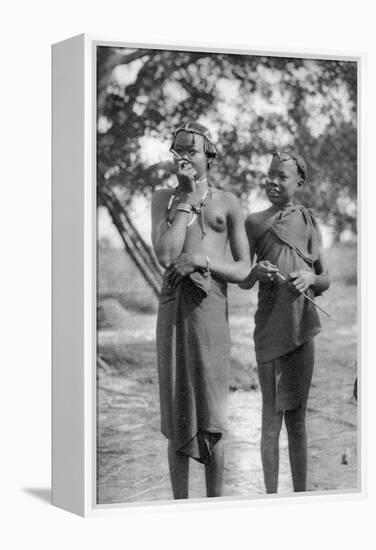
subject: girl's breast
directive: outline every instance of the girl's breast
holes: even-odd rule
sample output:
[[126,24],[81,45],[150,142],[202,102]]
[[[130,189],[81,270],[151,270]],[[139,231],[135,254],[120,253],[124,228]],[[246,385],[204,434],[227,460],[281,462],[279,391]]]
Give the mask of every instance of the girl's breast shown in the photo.
[[204,222],[208,228],[217,233],[223,233],[227,231],[227,214],[225,210],[221,204],[217,201],[213,200],[207,207],[203,212],[204,218]]
[[219,232],[217,233],[222,233],[227,230],[227,228],[226,217],[222,214],[211,214],[213,215],[208,215],[207,220],[207,225],[214,231]]

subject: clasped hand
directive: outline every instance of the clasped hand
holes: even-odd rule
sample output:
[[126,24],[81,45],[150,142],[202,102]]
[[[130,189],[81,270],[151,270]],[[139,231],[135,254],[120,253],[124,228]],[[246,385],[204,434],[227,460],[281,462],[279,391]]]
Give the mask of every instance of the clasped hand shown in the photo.
[[308,288],[314,284],[315,280],[315,276],[312,272],[305,270],[298,270],[290,273],[289,276],[289,281],[300,293],[305,292]]
[[198,266],[197,255],[190,253],[182,253],[169,267],[170,272],[168,278],[168,287],[175,287],[180,282],[181,278],[186,276],[195,271]]

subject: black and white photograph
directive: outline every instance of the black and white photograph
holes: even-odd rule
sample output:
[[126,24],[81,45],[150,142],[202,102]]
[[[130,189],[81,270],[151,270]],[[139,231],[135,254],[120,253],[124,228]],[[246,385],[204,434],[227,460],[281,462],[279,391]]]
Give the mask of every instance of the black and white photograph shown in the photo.
[[208,499],[356,493],[360,491],[359,415],[358,314],[358,59],[349,57],[309,56],[159,48],[149,49],[102,44],[96,46],[96,181],[97,188],[96,363],[96,501],[98,505]]

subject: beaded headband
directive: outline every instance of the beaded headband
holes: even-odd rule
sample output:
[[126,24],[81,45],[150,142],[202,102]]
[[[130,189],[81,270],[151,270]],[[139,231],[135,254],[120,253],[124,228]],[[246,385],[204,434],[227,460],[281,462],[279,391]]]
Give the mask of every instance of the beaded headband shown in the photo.
[[304,160],[301,156],[296,153],[285,150],[280,151],[276,151],[272,153],[273,157],[277,157],[281,161],[294,160],[297,166],[299,174],[300,174],[303,180],[305,180],[307,176],[307,168],[306,164]]
[[217,155],[217,150],[213,142],[211,134],[209,130],[204,126],[196,122],[187,122],[176,129],[173,136],[172,144],[169,150],[173,153],[175,153],[174,148],[175,139],[179,132],[185,132],[189,133],[193,135],[193,144],[194,142],[194,135],[201,135],[204,139],[204,151],[206,155],[209,159],[214,159]]

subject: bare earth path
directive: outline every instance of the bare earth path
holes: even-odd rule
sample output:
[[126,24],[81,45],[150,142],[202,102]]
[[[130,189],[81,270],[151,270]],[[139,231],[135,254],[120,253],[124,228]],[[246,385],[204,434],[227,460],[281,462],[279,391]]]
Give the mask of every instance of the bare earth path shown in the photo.
[[[97,500],[99,504],[141,501],[171,500],[171,493],[166,456],[166,441],[159,431],[159,409],[154,340],[155,316],[128,312],[125,324],[117,331],[99,331],[98,336],[98,352],[105,362],[98,368],[98,489]],[[341,284],[333,288],[329,297],[320,302],[336,316],[334,321],[322,319],[323,329],[316,341],[316,364],[309,402],[308,425],[309,461],[308,490],[354,490],[357,486],[357,408],[352,392],[356,371],[356,302],[355,287],[346,287]],[[225,496],[253,496],[263,494],[264,490],[259,449],[261,399],[260,390],[251,391],[233,390],[230,395],[229,418],[229,430],[226,436]],[[232,290],[235,305],[230,310],[233,353],[235,360],[250,366],[250,379],[255,380],[254,358],[251,339],[253,329],[250,312],[251,298],[244,301],[244,295]],[[279,492],[286,495],[292,492],[288,460],[286,436],[284,430],[281,439],[281,460]],[[204,498],[203,467],[191,460],[190,498]]]

